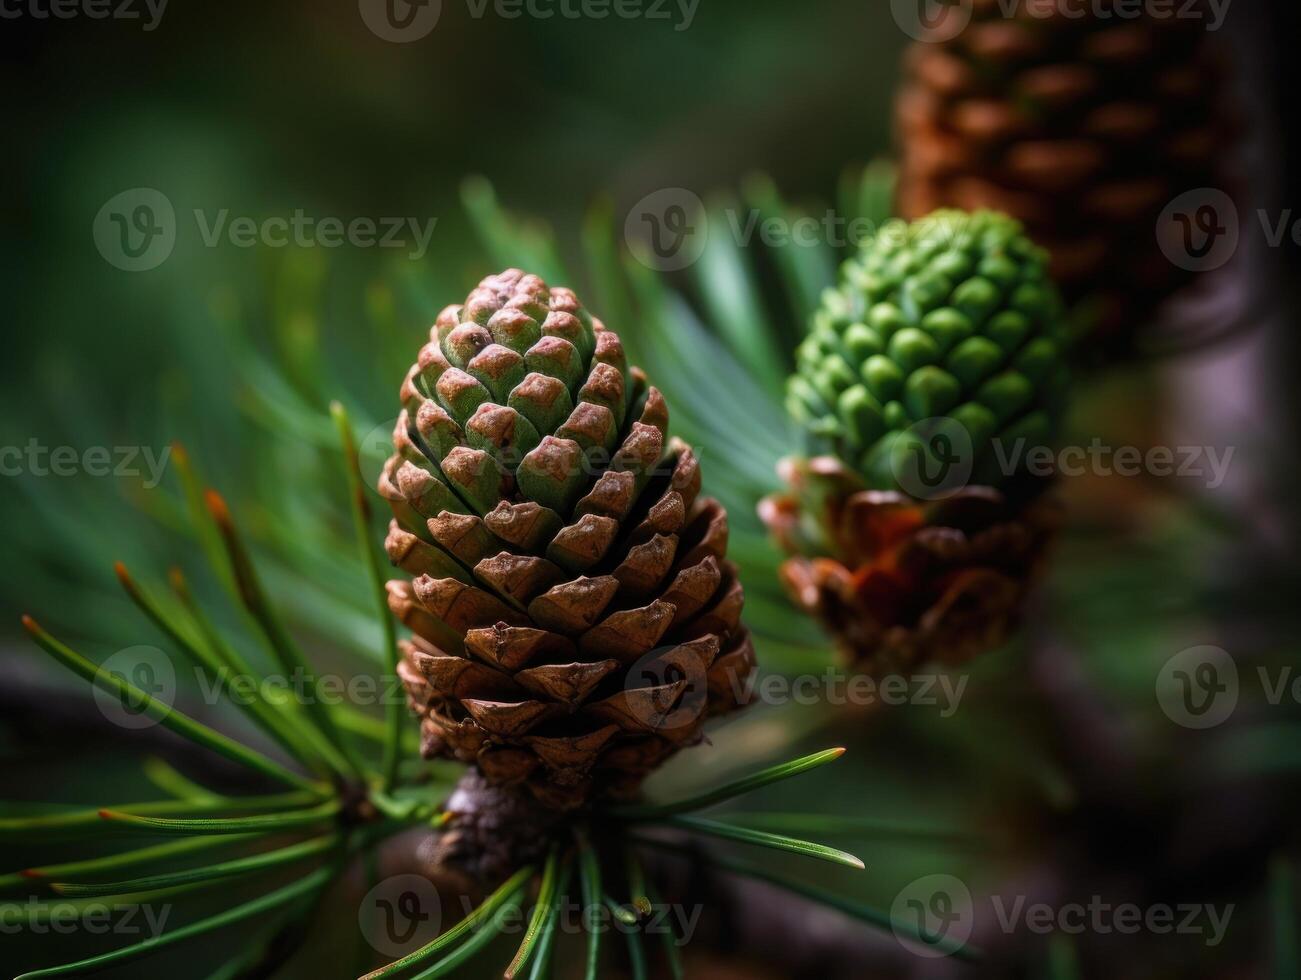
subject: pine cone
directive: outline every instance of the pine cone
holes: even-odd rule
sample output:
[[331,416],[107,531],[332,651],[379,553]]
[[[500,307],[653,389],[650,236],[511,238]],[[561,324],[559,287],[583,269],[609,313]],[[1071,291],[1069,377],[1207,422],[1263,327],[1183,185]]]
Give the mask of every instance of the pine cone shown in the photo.
[[1062,352],[1063,314],[1056,288],[1046,276],[1047,258],[1006,215],[943,211],[910,225],[893,221],[844,268],[841,288],[828,292],[798,353],[797,373],[789,381],[788,408],[816,444],[833,454],[810,462],[789,461],[783,472],[792,492],[765,500],[760,514],[791,558],[783,567],[783,580],[798,604],[821,619],[856,666],[869,671],[898,669],[931,659],[955,662],[997,645],[1007,636],[1054,523],[1042,479],[1028,479],[1015,465],[1030,448],[1052,445],[1069,381]]
[[[898,202],[902,216],[913,219],[941,207],[994,208],[1019,218],[1052,255],[1052,273],[1070,303],[1088,299],[1099,339],[1107,332],[1144,326],[1159,305],[1192,277],[1162,255],[1156,231],[1159,214],[1178,195],[1202,187],[1225,187],[1222,161],[1235,133],[1220,108],[1225,74],[1210,48],[1204,21],[1181,16],[1081,16],[1075,5],[1022,3],[1010,18],[998,0],[974,0],[971,23],[948,40],[917,41],[907,53],[904,82],[896,107],[902,157]],[[937,39],[952,34],[941,22]]]
[[[1008,493],[986,486],[965,487],[942,500],[922,502],[895,491],[864,490],[861,480],[833,458],[821,457],[808,461],[784,460],[783,474],[792,492],[764,499],[759,512],[779,543],[792,557],[781,566],[782,583],[799,606],[827,626],[847,663],[870,675],[901,673],[925,663],[959,664],[1002,644],[1016,628],[1023,602],[1059,522],[1059,506],[1041,483],[1027,482]],[[819,523],[811,536],[805,518],[809,500],[817,501]]]
[[387,553],[415,579],[389,582],[390,606],[416,636],[404,645],[400,672],[412,706],[422,717],[423,753],[473,763],[492,785],[522,785],[550,809],[569,811],[602,796],[629,797],[647,774],[679,748],[699,740],[704,718],[738,707],[755,660],[749,634],[740,621],[743,596],[734,565],[726,561],[727,516],[716,500],[700,497],[700,470],[691,448],[669,437],[665,400],[637,368],[629,368],[618,336],[582,308],[573,293],[514,269],[481,282],[464,303],[444,308],[400,391],[403,409],[394,433],[395,451],[380,477],[380,490],[394,507]]

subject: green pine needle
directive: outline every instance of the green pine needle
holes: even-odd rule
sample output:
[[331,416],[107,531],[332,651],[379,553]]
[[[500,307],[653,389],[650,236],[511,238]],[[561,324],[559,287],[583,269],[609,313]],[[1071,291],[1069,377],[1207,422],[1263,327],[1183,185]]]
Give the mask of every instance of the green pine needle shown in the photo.
[[289,903],[328,883],[335,875],[337,868],[332,866],[319,869],[291,884],[224,912],[123,948],[78,961],[23,974],[14,980],[44,980],[94,971],[143,956],[155,951],[271,911]]
[[[107,809],[129,811],[142,816],[174,816],[186,814],[208,814],[230,811],[282,810],[289,807],[319,803],[322,796],[314,791],[236,798],[223,798],[215,801],[169,800],[122,804]],[[67,811],[30,817],[0,819],[0,839],[52,832],[72,831],[99,823],[104,807]]]
[[[239,676],[254,676],[246,664],[237,658],[224,642],[214,642],[204,626],[200,624],[200,632],[204,634],[205,642],[201,644],[191,640],[184,630],[132,577],[122,562],[116,562],[115,572],[124,590],[132,601],[160,631],[194,663],[203,668],[223,688],[229,690],[233,673]],[[301,738],[295,738],[286,732],[285,715],[262,700],[256,689],[252,699],[236,699],[236,704],[256,725],[288,751],[294,759],[319,771],[325,768],[319,756],[308,749]],[[188,589],[178,570],[172,573],[173,588],[184,603],[188,598]]]
[[908,924],[893,920],[889,913],[828,891],[796,881],[758,866],[712,854],[706,855],[699,851],[643,838],[640,842],[651,847],[667,847],[688,852],[692,857],[724,872],[765,882],[820,905],[833,909],[881,930],[907,936],[963,961],[975,962],[985,955],[977,947],[956,943],[946,940],[936,943],[924,937]]
[[184,834],[188,835],[235,834],[284,830],[321,823],[337,816],[342,808],[342,801],[336,799],[312,808],[248,817],[180,819],[149,817],[105,809],[98,812],[102,819],[125,829],[154,834]]
[[515,976],[529,963],[531,957],[535,954],[544,923],[553,911],[552,903],[559,875],[559,859],[557,847],[553,846],[545,863],[539,895],[524,937],[518,950],[505,972],[505,980],[514,980]]
[[961,847],[981,845],[981,841],[973,835],[955,829],[921,826],[901,821],[889,821],[825,814],[766,812],[729,814],[730,818],[736,822],[752,828],[791,833],[880,838],[896,841],[911,841],[942,844]]
[[[486,920],[491,921],[494,915],[521,892],[536,872],[536,868],[530,865],[518,871],[471,913],[446,932],[425,946],[377,970],[365,975],[361,980],[383,980],[394,976],[410,967],[426,961],[440,951],[456,943]],[[435,976],[443,964],[439,962],[432,970],[420,975],[423,978]]]
[[579,853],[581,890],[584,908],[583,915],[588,932],[587,952],[585,966],[585,980],[597,980],[600,972],[600,960],[602,933],[593,919],[602,901],[603,895],[599,860],[589,841],[581,836]]
[[210,790],[189,779],[160,757],[150,756],[144,762],[142,767],[145,777],[157,788],[175,798],[196,802],[215,802],[222,799],[221,795]]
[[607,893],[603,897],[604,904],[609,908],[612,914],[617,920],[625,925],[633,926],[637,924],[638,920],[638,915],[619,902]]
[[647,963],[640,933],[634,929],[625,933],[628,946],[632,980],[646,980],[647,974]]
[[309,666],[306,659],[270,603],[224,499],[212,489],[205,493],[205,500],[226,548],[239,590],[240,599],[261,630],[272,653],[287,676],[303,676],[313,695],[305,706],[319,733],[333,751],[331,763],[340,773],[361,781],[365,779],[361,767],[353,757],[334,720],[333,715],[323,696],[319,678]]
[[562,865],[561,875],[551,908],[543,925],[537,952],[533,959],[528,980],[543,980],[549,975],[552,952],[554,945],[561,908],[569,889],[573,873],[572,863],[567,857]]
[[[339,432],[351,500],[351,509],[359,548],[370,583],[383,633],[385,661],[389,674],[396,674],[398,663],[397,635],[393,616],[388,607],[385,580],[375,553],[370,523],[370,510],[366,490],[362,483],[359,459],[353,429],[345,408],[337,401],[331,404],[331,412]],[[391,790],[397,780],[405,713],[404,705],[396,699],[391,699],[386,711],[386,733],[382,766],[382,789]]]
[[250,873],[290,863],[323,853],[337,846],[340,840],[339,834],[333,833],[307,841],[260,854],[197,868],[121,881],[86,884],[57,881],[49,885],[56,893],[70,897],[87,897],[123,894],[190,883],[214,881],[232,876]]
[[512,899],[499,909],[488,924],[475,930],[471,938],[428,969],[416,975],[412,980],[435,980],[451,973],[479,952],[503,931],[508,920],[520,910],[520,904]]
[[142,704],[151,717],[183,737],[247,767],[288,785],[322,795],[329,792],[318,784],[289,770],[257,751],[247,747],[193,719],[179,711],[157,701],[148,694],[126,681],[109,673],[57,640],[42,628],[29,616],[23,616],[23,625],[41,647],[67,667],[115,696],[129,698],[133,704]]
[[864,863],[854,855],[820,844],[780,835],[688,816],[678,816],[666,819],[665,824],[690,831],[737,842],[781,850],[819,859],[861,870],[865,868]]
[[[301,714],[301,706],[294,704],[288,712],[283,704],[273,704],[260,697],[255,697],[252,704],[264,726],[275,729],[275,737],[296,758],[309,760],[314,770],[328,778],[335,770],[329,762],[330,747]],[[262,693],[262,676],[226,639],[194,597],[181,570],[174,567],[169,573],[169,584],[199,632],[206,646],[234,675],[257,680],[257,694]]]
[[[661,933],[661,939],[672,980],[683,980],[684,973],[681,958],[681,954],[673,928],[670,917],[666,917],[667,929]],[[654,887],[648,885],[648,895],[654,906],[663,905],[662,900]]]
[[771,767],[694,797],[674,803],[659,805],[638,805],[615,807],[608,811],[617,818],[630,821],[647,821],[697,811],[717,803],[746,794],[773,783],[794,777],[832,762],[844,755],[846,748],[833,748]]
[[102,874],[122,871],[200,851],[228,846],[234,842],[252,839],[254,835],[220,838],[198,837],[151,846],[102,857],[25,869],[11,874],[0,875],[0,891],[17,886],[30,887],[34,882],[54,880],[69,882],[85,877],[96,877]]

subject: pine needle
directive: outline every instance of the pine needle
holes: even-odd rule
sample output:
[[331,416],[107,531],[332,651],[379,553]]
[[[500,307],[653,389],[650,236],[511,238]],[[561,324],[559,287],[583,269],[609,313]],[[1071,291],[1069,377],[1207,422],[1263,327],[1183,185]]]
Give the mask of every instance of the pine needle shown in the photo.
[[861,870],[865,868],[863,862],[854,855],[820,844],[780,835],[688,816],[679,816],[667,819],[666,824],[690,831],[742,843],[773,848],[823,860]]
[[717,803],[749,793],[768,785],[797,776],[837,760],[846,753],[844,748],[833,748],[768,768],[702,794],[678,802],[659,805],[636,805],[611,808],[609,812],[617,818],[630,821],[647,821],[700,810]]
[[202,882],[211,882],[232,876],[251,873],[297,861],[326,852],[339,844],[340,838],[336,832],[324,836],[276,850],[203,867],[115,882],[77,883],[58,881],[51,883],[50,888],[57,893],[70,897],[107,896]]
[[98,812],[102,819],[125,829],[156,834],[204,835],[278,831],[316,824],[334,818],[342,809],[342,801],[335,799],[313,808],[247,817],[224,818],[174,819],[141,816],[107,809]]
[[332,763],[340,773],[358,780],[365,780],[361,768],[352,756],[335,723],[330,708],[324,701],[319,678],[310,667],[301,650],[281,621],[268,599],[245,546],[236,528],[228,507],[222,497],[212,490],[205,493],[205,500],[227,551],[239,590],[240,599],[263,633],[268,646],[287,676],[304,678],[312,695],[304,708],[324,740],[335,752]]
[[600,907],[602,900],[601,872],[598,858],[587,837],[580,837],[580,849],[579,853],[581,890],[583,902],[583,919],[588,932],[587,952],[585,967],[585,980],[597,980],[600,972],[600,958],[602,934],[598,924],[594,921],[596,909]]
[[[427,960],[440,951],[457,942],[486,920],[491,920],[495,913],[512,900],[526,885],[536,872],[536,867],[530,865],[518,871],[472,912],[446,932],[425,946],[402,958],[364,976],[361,980],[384,980]],[[420,977],[431,977],[442,966],[441,962]]]
[[71,670],[115,696],[130,698],[133,704],[142,704],[151,717],[183,737],[247,767],[283,783],[321,795],[325,795],[323,788],[304,777],[290,771],[261,753],[247,747],[193,719],[168,705],[162,704],[143,691],[126,681],[109,673],[57,640],[43,629],[29,616],[23,616],[23,625],[41,647]]
[[504,974],[506,980],[514,980],[515,976],[526,966],[536,951],[538,943],[544,923],[553,910],[552,904],[559,874],[559,858],[557,848],[553,845],[545,863],[539,895],[524,937],[519,948]]
[[89,972],[147,955],[155,951],[271,911],[289,903],[328,883],[336,873],[337,868],[330,866],[318,870],[289,885],[216,915],[111,952],[70,963],[25,973],[14,980],[43,980]]
[[[398,663],[397,639],[393,616],[388,607],[386,587],[372,540],[369,502],[361,479],[359,459],[352,426],[345,408],[337,401],[331,404],[331,412],[339,432],[349,488],[352,515],[359,549],[370,582],[384,641],[385,664],[390,674],[396,674]],[[383,760],[381,770],[383,790],[389,791],[397,781],[405,714],[404,706],[399,700],[390,698],[386,710],[386,723]]]

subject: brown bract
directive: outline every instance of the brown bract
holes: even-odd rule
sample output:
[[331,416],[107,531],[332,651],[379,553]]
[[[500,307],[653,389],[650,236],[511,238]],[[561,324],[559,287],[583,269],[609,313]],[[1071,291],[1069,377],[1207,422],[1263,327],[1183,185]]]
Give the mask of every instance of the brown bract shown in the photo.
[[780,546],[791,556],[781,567],[782,582],[798,605],[823,623],[852,668],[877,676],[906,670],[928,663],[953,664],[964,662],[1003,643],[1014,631],[1028,589],[1058,524],[1058,506],[1042,484],[1015,499],[991,487],[967,487],[941,501],[918,501],[898,492],[865,490],[858,478],[831,457],[786,461],[782,468],[791,492],[764,499],[759,512]]
[[404,643],[399,671],[412,707],[422,718],[423,753],[473,763],[490,785],[524,786],[549,809],[570,811],[601,797],[634,796],[643,778],[678,749],[699,740],[705,718],[738,707],[754,664],[753,646],[740,618],[743,596],[736,569],[727,559],[727,518],[719,502],[701,495],[700,465],[689,447],[667,436],[668,411],[663,398],[638,369],[627,366],[618,336],[587,314],[569,290],[550,289],[539,278],[511,270],[483,281],[464,304],[444,309],[402,388],[403,412],[379,487],[395,510],[386,544],[391,560],[413,576],[389,582],[390,606],[415,635]]

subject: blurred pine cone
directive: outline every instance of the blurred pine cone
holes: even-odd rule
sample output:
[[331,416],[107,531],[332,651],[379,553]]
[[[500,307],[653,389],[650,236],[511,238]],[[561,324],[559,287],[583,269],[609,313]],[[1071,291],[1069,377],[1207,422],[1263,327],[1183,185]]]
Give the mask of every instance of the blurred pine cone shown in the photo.
[[637,368],[629,368],[618,336],[582,308],[573,293],[515,269],[481,281],[464,304],[444,308],[401,389],[402,410],[379,488],[395,509],[386,548],[392,560],[416,578],[389,582],[390,606],[416,636],[405,644],[400,673],[414,709],[422,716],[423,753],[474,763],[490,785],[523,785],[550,810],[571,810],[598,796],[632,796],[643,778],[680,747],[698,741],[704,717],[737,708],[754,662],[750,636],[740,621],[743,598],[735,567],[726,560],[727,516],[716,500],[699,497],[700,470],[692,449],[669,437],[665,400]]
[[765,500],[760,513],[791,558],[783,567],[783,580],[797,603],[824,622],[855,666],[868,671],[892,670],[932,659],[955,662],[997,645],[1008,634],[1055,522],[1053,505],[1043,497],[1048,481],[1026,475],[1024,461],[1031,450],[1052,445],[1066,398],[1068,374],[1063,355],[1064,318],[1057,290],[1046,274],[1047,255],[1025,236],[1019,223],[1000,214],[942,211],[910,225],[892,221],[843,268],[841,288],[828,291],[799,350],[797,372],[789,381],[788,408],[824,458],[786,462],[783,474],[791,491]]
[[949,17],[972,19],[950,39],[956,25],[943,20],[935,29],[936,40],[914,42],[906,57],[905,80],[896,105],[902,156],[898,204],[903,217],[916,218],[940,207],[993,208],[1018,217],[1052,256],[1052,273],[1070,303],[1086,300],[1095,339],[1122,329],[1126,335],[1147,324],[1158,305],[1193,276],[1164,257],[1157,239],[1157,220],[1166,205],[1185,192],[1207,187],[1225,188],[1225,148],[1235,135],[1221,107],[1226,75],[1207,43],[1207,8],[1197,5],[1206,19],[1190,18],[1183,3],[1176,16],[1156,17],[1147,9],[1103,18],[1064,3],[1020,3],[1009,17],[1001,0],[968,0],[949,11]]

